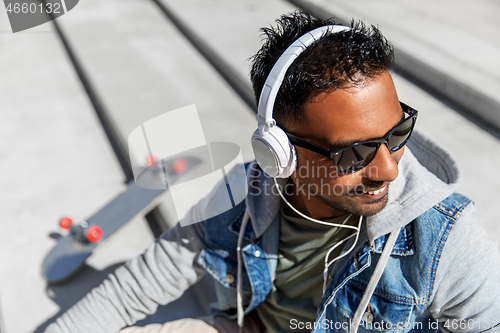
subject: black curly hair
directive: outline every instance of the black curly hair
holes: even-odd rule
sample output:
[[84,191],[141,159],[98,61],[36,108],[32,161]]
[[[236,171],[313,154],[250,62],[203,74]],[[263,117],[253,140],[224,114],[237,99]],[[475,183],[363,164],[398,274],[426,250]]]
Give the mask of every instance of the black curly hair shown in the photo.
[[[277,96],[273,113],[274,118],[280,126],[285,128],[288,124],[302,121],[302,106],[320,93],[353,86],[361,83],[392,68],[394,61],[394,51],[392,46],[375,26],[367,26],[362,22],[351,21],[351,30],[331,34],[327,34],[307,48],[294,62],[287,71]],[[251,76],[255,97],[258,103],[261,91],[267,77],[275,63],[288,46],[304,34],[321,26],[336,24],[334,19],[323,20],[313,17],[302,11],[296,11],[278,18],[276,27],[262,28],[264,39],[264,43],[260,50],[251,58],[252,62]]]

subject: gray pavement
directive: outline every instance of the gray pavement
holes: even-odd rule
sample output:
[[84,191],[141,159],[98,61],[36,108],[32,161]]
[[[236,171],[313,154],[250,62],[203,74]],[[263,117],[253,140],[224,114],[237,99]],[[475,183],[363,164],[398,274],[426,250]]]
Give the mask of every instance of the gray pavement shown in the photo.
[[[0,54],[1,63],[0,94],[0,154],[2,158],[0,177],[0,207],[2,226],[0,237],[0,259],[2,266],[0,273],[0,306],[4,320],[5,332],[30,332],[39,324],[58,311],[58,306],[45,291],[46,286],[41,277],[41,261],[54,242],[48,235],[50,231],[57,230],[57,221],[63,214],[70,214],[76,219],[81,219],[118,193],[123,187],[121,174],[112,152],[79,83],[62,50],[59,42],[50,25],[34,29],[27,33],[14,34],[0,33],[0,41],[3,50]],[[0,10],[1,31],[7,30],[5,12]]]
[[[66,285],[48,288],[40,276],[41,261],[54,242],[46,236],[56,229],[56,221],[63,214],[72,214],[77,220],[86,217],[123,189],[123,176],[91,107],[49,23],[21,34],[0,33],[0,42],[6,52],[0,52],[0,113],[0,150],[4,163],[0,164],[1,208],[4,231],[0,237],[0,254],[4,267],[0,272],[0,304],[7,333],[39,331],[59,313],[74,303],[122,262],[139,254],[151,243],[152,237],[143,219],[133,222],[102,247],[79,276]],[[86,0],[58,20],[76,51],[124,139],[141,123],[165,112],[195,103],[208,141],[228,141],[241,145],[245,161],[252,160],[249,137],[255,126],[255,118],[247,107],[215,71],[150,1]],[[453,15],[443,15],[447,12],[430,1],[419,2],[379,0],[352,2],[314,0],[341,14],[362,17],[381,26],[382,30],[395,45],[412,51],[421,59],[432,63],[450,74],[468,74],[467,81],[484,84],[491,95],[498,91],[498,41],[495,37],[500,27],[492,17],[498,9],[496,2],[480,0],[472,8],[464,1],[450,3],[447,9],[453,8]],[[495,240],[500,241],[500,230],[495,221],[496,189],[500,182],[494,177],[500,154],[500,142],[432,96],[397,75],[395,79],[401,99],[420,111],[418,128],[437,140],[459,160],[464,170],[464,183],[460,190],[476,201],[480,221]],[[271,24],[278,16],[296,8],[286,1],[242,1],[162,0],[229,63],[243,77],[248,79],[249,58],[260,46],[259,28]],[[182,302],[174,308],[161,309],[161,314],[149,320],[160,321],[162,315],[172,319],[182,315]],[[0,31],[7,31],[5,12],[0,11]],[[171,206],[167,201],[161,209],[168,214]],[[460,22],[472,20],[474,25],[466,28]],[[462,45],[473,45],[464,54]],[[203,307],[192,311],[204,312]]]

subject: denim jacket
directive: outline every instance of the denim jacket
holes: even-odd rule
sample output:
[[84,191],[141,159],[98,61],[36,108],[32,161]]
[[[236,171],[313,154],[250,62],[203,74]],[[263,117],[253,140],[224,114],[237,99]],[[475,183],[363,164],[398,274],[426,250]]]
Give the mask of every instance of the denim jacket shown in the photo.
[[[399,176],[389,187],[388,205],[383,210],[364,221],[357,244],[351,254],[336,263],[330,275],[330,280],[318,309],[315,323],[310,323],[313,332],[348,332],[352,324],[352,319],[387,241],[388,232],[399,230],[396,242],[357,332],[467,332],[500,332],[500,256],[496,246],[476,224],[473,204],[469,199],[455,192],[460,182],[460,172],[455,162],[443,149],[419,133],[414,133],[399,165]],[[149,313],[154,313],[158,304],[165,304],[181,296],[185,290],[207,272],[214,277],[218,299],[216,310],[232,317],[236,316],[236,286],[239,278],[243,278],[243,302],[246,314],[256,308],[267,296],[271,290],[278,259],[280,198],[270,190],[271,180],[253,164],[248,167],[248,196],[231,210],[202,222],[183,227],[178,226],[161,237],[143,255],[128,262],[50,326],[45,332],[112,332],[143,318]],[[218,193],[226,190],[223,183],[190,211],[190,219],[195,220],[198,214],[218,204]],[[249,211],[250,221],[243,233],[243,275],[238,277],[236,248],[245,209]],[[240,175],[228,173],[229,182]]]

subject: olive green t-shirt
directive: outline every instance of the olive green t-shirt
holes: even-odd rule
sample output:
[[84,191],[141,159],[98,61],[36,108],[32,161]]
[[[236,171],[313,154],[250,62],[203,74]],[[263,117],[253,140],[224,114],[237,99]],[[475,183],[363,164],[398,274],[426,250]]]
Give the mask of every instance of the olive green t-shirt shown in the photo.
[[[256,308],[257,313],[266,328],[266,333],[283,332],[310,332],[310,329],[301,330],[297,328],[314,324],[316,312],[322,297],[324,258],[330,248],[343,239],[355,232],[353,229],[328,226],[313,222],[303,218],[285,215],[282,205],[281,213],[278,264],[272,290],[263,303]],[[357,225],[359,217],[347,214],[342,216],[324,221],[338,224]],[[329,261],[340,255],[343,248],[342,244],[330,254]]]

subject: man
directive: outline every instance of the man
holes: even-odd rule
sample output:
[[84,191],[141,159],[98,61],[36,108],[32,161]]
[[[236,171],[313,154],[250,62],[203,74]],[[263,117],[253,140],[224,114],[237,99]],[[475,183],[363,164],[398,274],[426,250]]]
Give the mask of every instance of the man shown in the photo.
[[[128,262],[48,328],[47,332],[114,332],[154,312],[158,306],[175,300],[207,271],[214,277],[218,296],[218,314],[200,319],[187,319],[144,328],[127,327],[123,332],[237,332],[239,323],[245,332],[279,332],[432,331],[461,332],[500,331],[500,287],[497,282],[500,258],[497,248],[476,225],[473,204],[466,197],[454,193],[459,184],[460,174],[456,164],[447,153],[428,139],[412,131],[418,112],[399,101],[389,70],[393,60],[393,49],[376,28],[353,23],[350,29],[329,26],[334,22],[317,20],[300,11],[281,18],[276,29],[264,29],[268,39],[253,60],[252,80],[259,105],[260,126],[253,139],[258,162],[248,165],[249,192],[246,200],[227,212],[203,222],[184,227],[178,226],[165,234],[140,257]],[[263,101],[260,94],[269,85],[268,76],[286,49],[302,36],[321,32],[293,55],[297,58],[284,67],[285,75],[274,102]],[[192,220],[218,204],[226,185],[221,183],[211,194],[189,212]],[[286,165],[280,164],[275,147],[270,150],[272,140],[283,143]],[[271,103],[271,113],[280,129],[260,109],[263,103]],[[228,174],[229,179],[243,176],[236,172]],[[265,136],[276,129],[278,134],[270,138]]]

